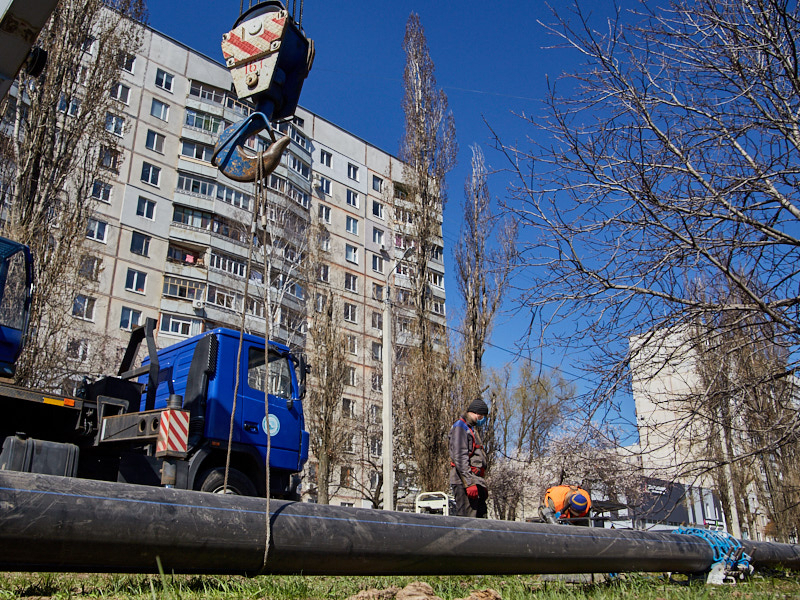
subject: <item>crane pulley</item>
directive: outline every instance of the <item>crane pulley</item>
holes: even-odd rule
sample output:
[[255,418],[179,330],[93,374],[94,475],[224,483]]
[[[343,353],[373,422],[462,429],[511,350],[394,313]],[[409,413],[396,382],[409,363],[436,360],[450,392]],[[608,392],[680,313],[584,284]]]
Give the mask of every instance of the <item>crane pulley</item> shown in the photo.
[[[268,0],[257,4],[242,14],[229,32],[222,36],[222,52],[233,79],[235,91],[240,99],[250,98],[255,104],[255,110],[250,116],[226,129],[215,146],[212,162],[229,178],[239,181],[254,181],[259,170],[256,162],[261,161],[261,174],[266,177],[276,167],[289,141],[288,136],[276,141],[269,122],[288,119],[294,115],[304,81],[312,67],[314,56],[314,42],[307,37],[279,0]],[[247,138],[265,130],[269,132],[272,143],[260,158],[244,149]]]

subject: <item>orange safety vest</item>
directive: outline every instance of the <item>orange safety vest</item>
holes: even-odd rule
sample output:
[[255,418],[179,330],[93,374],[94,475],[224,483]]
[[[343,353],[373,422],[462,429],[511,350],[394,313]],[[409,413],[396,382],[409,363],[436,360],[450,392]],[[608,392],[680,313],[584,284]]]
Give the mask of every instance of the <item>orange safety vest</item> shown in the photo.
[[[591,507],[591,501],[589,493],[585,490],[573,485],[559,485],[547,489],[544,498],[546,505],[562,517],[567,518],[577,518],[584,517],[588,514]],[[572,514],[571,508],[569,502],[571,496],[576,493],[580,493],[587,498],[587,505],[585,511],[579,514]]]

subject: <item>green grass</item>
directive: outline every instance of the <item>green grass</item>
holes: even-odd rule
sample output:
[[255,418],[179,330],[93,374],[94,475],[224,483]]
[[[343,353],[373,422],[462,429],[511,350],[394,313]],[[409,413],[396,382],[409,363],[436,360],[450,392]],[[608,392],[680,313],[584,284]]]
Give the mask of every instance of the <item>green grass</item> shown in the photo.
[[607,581],[592,583],[574,583],[536,576],[418,577],[345,577],[265,576],[250,579],[236,576],[132,575],[0,573],[0,599],[53,599],[198,600],[202,599],[251,600],[342,600],[362,590],[373,588],[384,589],[394,585],[401,588],[413,581],[423,581],[431,585],[435,593],[444,600],[468,597],[472,590],[495,589],[506,600],[573,600],[580,598],[603,600],[639,599],[644,600],[748,600],[800,598],[800,575],[775,573],[767,576],[756,576],[734,586],[706,586],[702,580],[690,581],[683,577],[669,578],[664,575],[627,575]]

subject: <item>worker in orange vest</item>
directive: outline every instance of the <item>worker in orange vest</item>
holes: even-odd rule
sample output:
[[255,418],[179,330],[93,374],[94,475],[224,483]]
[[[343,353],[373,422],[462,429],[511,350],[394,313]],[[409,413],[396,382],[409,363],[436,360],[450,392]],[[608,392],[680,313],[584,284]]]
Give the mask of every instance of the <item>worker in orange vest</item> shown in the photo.
[[585,490],[573,485],[559,485],[547,489],[544,498],[544,506],[540,507],[540,514],[547,522],[556,523],[562,520],[582,518],[587,517],[592,505],[589,493]]

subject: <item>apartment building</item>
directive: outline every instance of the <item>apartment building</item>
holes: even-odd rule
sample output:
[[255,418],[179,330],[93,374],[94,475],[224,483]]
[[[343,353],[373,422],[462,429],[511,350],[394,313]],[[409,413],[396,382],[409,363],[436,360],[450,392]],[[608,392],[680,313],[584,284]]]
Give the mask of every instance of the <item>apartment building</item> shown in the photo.
[[[218,326],[240,327],[263,336],[268,324],[261,299],[271,288],[271,337],[299,349],[304,348],[306,319],[304,291],[298,265],[303,253],[302,226],[286,230],[277,214],[290,214],[294,223],[322,222],[330,235],[323,244],[329,262],[319,276],[342,300],[349,373],[340,415],[354,424],[345,464],[336,467],[332,490],[334,503],[371,507],[370,491],[375,489],[381,452],[380,426],[383,301],[390,285],[400,299],[409,273],[398,260],[407,245],[393,208],[403,202],[402,165],[398,159],[315,114],[299,107],[293,120],[277,127],[293,139],[278,168],[268,179],[266,195],[270,224],[251,235],[251,222],[256,199],[254,186],[229,180],[210,164],[214,144],[225,127],[246,117],[253,107],[234,96],[228,71],[223,65],[148,27],[140,52],[123,58],[123,76],[110,92],[118,108],[107,116],[107,129],[120,137],[121,153],[102,157],[111,175],[110,182],[96,181],[92,193],[97,205],[87,229],[87,273],[95,282],[85,296],[85,305],[93,308],[74,315],[86,322],[87,337],[80,341],[80,357],[91,357],[98,342],[122,352],[129,331],[149,317],[157,320],[157,343],[160,348]],[[432,319],[444,323],[445,299],[442,241],[432,263]],[[312,457],[301,490],[306,500],[315,501],[315,462]],[[395,316],[398,343],[410,344],[401,310]],[[252,150],[267,144],[265,135],[250,140]],[[87,47],[87,52],[101,52],[101,48]],[[258,242],[251,251],[251,236]]]

